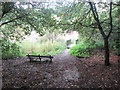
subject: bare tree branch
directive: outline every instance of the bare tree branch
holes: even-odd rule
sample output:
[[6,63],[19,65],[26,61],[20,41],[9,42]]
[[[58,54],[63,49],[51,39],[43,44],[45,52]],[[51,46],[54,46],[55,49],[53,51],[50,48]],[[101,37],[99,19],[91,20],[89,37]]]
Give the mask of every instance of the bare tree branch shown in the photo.
[[106,34],[104,32],[99,20],[98,15],[96,10],[95,5],[93,7],[92,2],[89,2],[89,3],[91,7],[92,12],[95,20],[96,20],[99,30],[103,37],[106,37]]
[[111,33],[113,28],[112,19],[112,2],[110,2],[110,11],[109,15],[110,21],[110,30],[107,36],[108,37],[109,37]]
[[120,6],[120,4],[118,3],[113,3],[113,5]]

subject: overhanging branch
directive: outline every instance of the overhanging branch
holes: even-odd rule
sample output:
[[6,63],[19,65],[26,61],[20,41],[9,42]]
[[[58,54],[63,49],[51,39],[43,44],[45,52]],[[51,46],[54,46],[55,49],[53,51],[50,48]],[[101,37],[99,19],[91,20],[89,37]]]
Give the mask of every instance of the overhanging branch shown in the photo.
[[106,37],[106,34],[104,32],[99,20],[98,15],[96,10],[96,6],[94,5],[93,7],[92,2],[89,2],[89,4],[91,8],[94,18],[97,23],[99,30],[103,37]]
[[109,37],[111,33],[113,28],[112,19],[112,2],[110,2],[110,11],[109,15],[110,21],[110,30],[107,36],[108,37]]
[[3,22],[0,26],[1,27],[3,25],[13,22],[18,19],[22,18],[24,16],[20,16],[20,17],[15,18],[6,22]]

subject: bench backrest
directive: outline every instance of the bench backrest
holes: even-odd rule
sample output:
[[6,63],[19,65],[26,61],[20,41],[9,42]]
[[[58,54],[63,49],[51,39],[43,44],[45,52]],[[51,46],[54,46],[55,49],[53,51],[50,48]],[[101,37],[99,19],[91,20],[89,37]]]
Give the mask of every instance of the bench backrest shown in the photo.
[[45,58],[49,57],[47,58],[53,58],[53,56],[49,55],[50,56],[44,55],[46,56],[36,55],[27,55],[25,56],[32,57],[47,57]]

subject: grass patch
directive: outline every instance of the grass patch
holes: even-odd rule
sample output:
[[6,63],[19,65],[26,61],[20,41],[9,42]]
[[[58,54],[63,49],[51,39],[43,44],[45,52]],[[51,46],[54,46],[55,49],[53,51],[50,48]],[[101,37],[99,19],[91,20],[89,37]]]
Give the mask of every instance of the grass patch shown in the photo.
[[24,54],[20,56],[23,56],[27,54],[31,54],[36,55],[40,54],[38,55],[54,55],[60,53],[64,50],[65,50],[66,45],[65,44],[64,42],[62,45],[62,43],[55,41],[53,42],[49,40],[45,42],[43,42],[41,43],[36,41],[36,42],[25,41],[21,44],[21,48],[23,53]]

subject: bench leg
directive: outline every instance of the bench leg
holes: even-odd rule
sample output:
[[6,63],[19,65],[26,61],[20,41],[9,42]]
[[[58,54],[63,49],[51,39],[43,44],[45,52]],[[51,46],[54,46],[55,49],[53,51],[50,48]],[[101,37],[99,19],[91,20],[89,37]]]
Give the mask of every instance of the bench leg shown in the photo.
[[40,61],[41,63],[41,58],[39,56]]
[[52,62],[52,58],[50,58],[50,62]]
[[32,59],[33,58],[29,57],[31,63],[32,60]]

